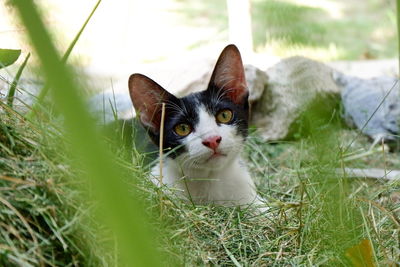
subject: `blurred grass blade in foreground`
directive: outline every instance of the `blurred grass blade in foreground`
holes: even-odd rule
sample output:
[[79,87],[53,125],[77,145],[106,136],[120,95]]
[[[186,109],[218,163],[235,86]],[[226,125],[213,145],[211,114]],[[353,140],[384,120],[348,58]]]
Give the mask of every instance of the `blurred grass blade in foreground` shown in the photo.
[[[97,9],[101,2],[101,0],[98,0],[98,1],[87,18],[82,26],[68,47],[66,51],[60,61],[64,64],[66,63],[73,49],[78,41],[80,37],[90,20]],[[36,103],[32,106],[32,109],[28,117],[32,117],[40,106],[42,105],[45,98],[48,93],[49,89],[49,85],[47,82],[40,91],[39,95],[38,95]]]
[[370,240],[366,239],[364,239],[358,244],[346,250],[346,255],[351,261],[354,267],[374,267],[376,266],[374,262],[373,255],[372,245]]
[[67,135],[71,143],[71,150],[91,183],[103,209],[109,213],[105,215],[117,236],[119,252],[126,266],[159,266],[159,258],[150,243],[151,238],[144,219],[144,213],[137,200],[128,194],[127,186],[121,180],[122,175],[118,170],[113,161],[113,157],[102,144],[100,134],[95,130],[83,100],[78,96],[81,88],[74,78],[70,69],[63,64],[40,17],[38,10],[32,0],[10,0],[26,29],[41,63],[41,67],[49,84],[56,107],[64,116]]

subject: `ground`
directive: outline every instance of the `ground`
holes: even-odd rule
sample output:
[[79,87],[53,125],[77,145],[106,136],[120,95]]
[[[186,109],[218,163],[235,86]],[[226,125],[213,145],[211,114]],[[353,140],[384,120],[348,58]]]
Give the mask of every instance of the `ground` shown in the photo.
[[[400,161],[398,153],[383,152],[380,146],[365,154],[371,146],[367,138],[350,129],[340,127],[336,129],[330,128],[322,138],[316,129],[316,134],[296,140],[267,144],[254,134],[250,135],[244,154],[261,195],[267,200],[270,211],[262,215],[246,210],[206,206],[193,206],[167,194],[160,198],[159,191],[145,178],[137,182],[138,171],[145,177],[141,164],[133,165],[116,146],[120,167],[128,170],[127,183],[141,192],[156,233],[158,248],[170,266],[178,265],[225,265],[229,266],[292,265],[314,266],[324,264],[339,266],[348,266],[350,257],[345,254],[363,240],[371,240],[373,256],[381,265],[397,262],[399,256],[398,245],[398,204],[393,197],[399,190],[399,182],[348,177],[339,170],[343,167],[380,168],[388,170],[400,168]],[[6,126],[2,123],[2,147],[1,162],[3,171],[0,182],[3,193],[0,200],[7,205],[0,210],[3,222],[0,227],[2,241],[0,263],[34,263],[38,254],[55,266],[61,266],[72,261],[75,265],[96,266],[116,261],[115,250],[106,250],[113,243],[96,241],[103,235],[102,226],[93,222],[90,215],[92,201],[81,197],[84,180],[72,178],[74,171],[68,167],[68,154],[61,153],[63,145],[57,146],[40,129],[33,129],[29,123],[9,119]],[[29,250],[33,246],[39,250]]]

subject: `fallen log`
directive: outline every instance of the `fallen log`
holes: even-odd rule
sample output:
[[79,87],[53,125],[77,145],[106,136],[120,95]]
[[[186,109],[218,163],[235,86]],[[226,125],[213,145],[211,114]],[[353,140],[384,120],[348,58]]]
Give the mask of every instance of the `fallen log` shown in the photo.
[[[379,179],[395,181],[400,180],[400,170],[389,170],[374,168],[363,169],[359,168],[344,168],[344,172],[346,177],[357,178],[368,178]],[[336,173],[343,175],[343,169],[336,169]]]

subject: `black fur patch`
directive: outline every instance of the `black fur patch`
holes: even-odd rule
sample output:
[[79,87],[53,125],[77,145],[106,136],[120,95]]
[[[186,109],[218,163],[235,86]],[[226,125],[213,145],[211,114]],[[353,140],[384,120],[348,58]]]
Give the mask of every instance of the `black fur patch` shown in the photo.
[[[182,98],[170,98],[166,104],[166,111],[164,129],[164,148],[166,152],[171,151],[167,156],[174,158],[187,150],[182,144],[185,137],[180,136],[175,133],[174,128],[177,124],[186,123],[190,125],[195,131],[199,120],[199,107],[204,106],[210,114],[217,115],[217,113],[223,109],[230,109],[233,113],[233,119],[228,123],[237,128],[237,134],[243,136],[244,140],[248,134],[248,115],[249,111],[248,96],[244,96],[243,104],[238,105],[232,102],[229,98],[218,95],[216,88],[208,88],[210,89],[200,92],[191,94]],[[150,137],[156,145],[158,145],[159,135],[152,134],[149,132]]]

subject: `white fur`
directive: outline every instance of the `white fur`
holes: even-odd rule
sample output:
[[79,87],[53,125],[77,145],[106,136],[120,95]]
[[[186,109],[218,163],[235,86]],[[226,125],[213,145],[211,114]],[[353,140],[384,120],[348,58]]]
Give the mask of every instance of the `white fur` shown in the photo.
[[[233,206],[255,204],[261,204],[262,200],[256,193],[255,186],[246,167],[242,162],[240,155],[244,141],[242,137],[236,133],[236,127],[231,125],[224,124],[218,125],[215,120],[215,117],[207,112],[202,105],[199,109],[199,123],[195,126],[195,130],[186,137],[184,143],[188,152],[183,153],[175,159],[165,158],[163,169],[163,183],[172,188],[176,189],[178,194],[197,204],[213,204],[227,206]],[[214,154],[213,150],[203,145],[202,140],[211,136],[221,136],[222,140],[217,149],[219,153],[225,154],[223,156],[209,158]],[[152,173],[155,183],[158,184],[159,170],[158,165],[153,168]]]

